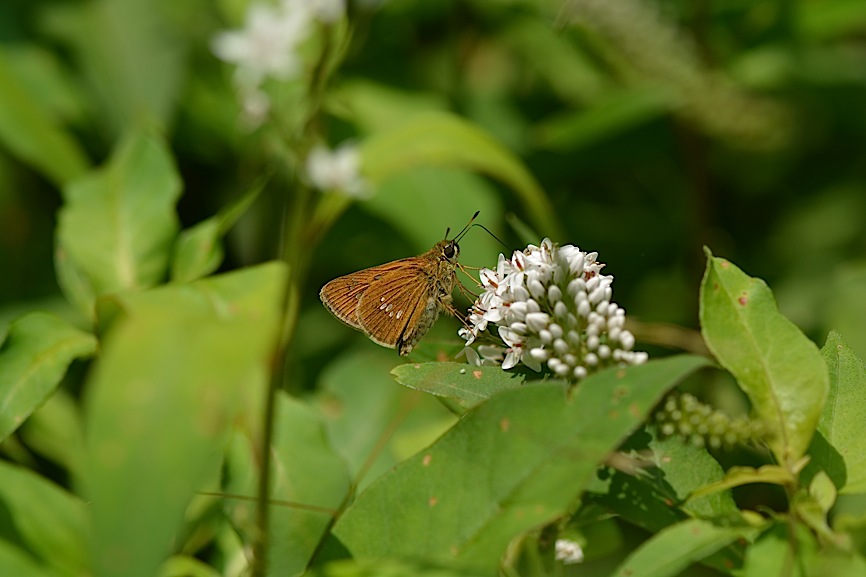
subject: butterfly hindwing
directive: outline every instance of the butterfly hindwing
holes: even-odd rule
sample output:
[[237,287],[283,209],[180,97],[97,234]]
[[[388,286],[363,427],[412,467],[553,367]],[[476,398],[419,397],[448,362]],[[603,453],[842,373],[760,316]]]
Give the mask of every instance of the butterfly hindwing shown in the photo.
[[392,348],[399,348],[409,327],[416,327],[429,304],[430,299],[429,288],[430,284],[423,267],[404,263],[399,269],[385,273],[379,282],[373,283],[360,299],[357,310],[358,321],[364,331],[371,339],[380,344]]

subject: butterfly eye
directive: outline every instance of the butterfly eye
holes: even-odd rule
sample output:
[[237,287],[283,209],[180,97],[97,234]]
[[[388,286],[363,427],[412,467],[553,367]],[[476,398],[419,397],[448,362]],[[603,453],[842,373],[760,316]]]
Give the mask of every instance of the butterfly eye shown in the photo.
[[459,250],[459,246],[454,243],[450,243],[444,246],[443,252],[444,256],[448,259],[453,259]]

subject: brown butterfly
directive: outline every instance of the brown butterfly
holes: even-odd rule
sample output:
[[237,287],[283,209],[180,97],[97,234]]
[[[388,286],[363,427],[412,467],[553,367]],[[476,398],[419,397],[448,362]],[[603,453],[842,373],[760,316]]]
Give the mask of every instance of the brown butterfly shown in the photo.
[[401,356],[407,355],[430,328],[443,310],[453,315],[457,313],[451,303],[451,294],[457,280],[455,270],[458,265],[459,247],[458,243],[480,211],[472,217],[463,230],[451,240],[442,240],[425,253],[369,268],[337,278],[324,285],[320,292],[320,298],[327,309],[347,325],[363,332],[373,341],[388,348],[396,348]]

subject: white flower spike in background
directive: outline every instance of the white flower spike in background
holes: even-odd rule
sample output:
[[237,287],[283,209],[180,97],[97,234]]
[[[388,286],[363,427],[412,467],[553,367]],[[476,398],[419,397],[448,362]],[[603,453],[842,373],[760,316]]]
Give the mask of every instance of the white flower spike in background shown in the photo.
[[370,187],[360,174],[360,151],[354,144],[344,143],[333,151],[323,146],[317,146],[309,154],[306,161],[306,169],[308,177],[314,187],[324,192],[335,192],[350,197],[362,199],[370,197]]
[[303,62],[299,54],[299,48],[312,32],[315,20],[331,25],[341,18],[345,11],[345,0],[283,0],[277,4],[258,2],[249,5],[243,29],[221,32],[215,36],[212,43],[212,51],[219,59],[237,66],[234,79],[247,121],[254,127],[263,122],[270,108],[269,98],[260,88],[263,82],[269,78],[285,81],[298,77],[303,69]]
[[[510,260],[500,255],[496,270],[482,269],[480,275],[483,291],[469,311],[468,326],[461,328],[459,333],[466,341],[467,358],[479,364],[499,364],[505,370],[521,363],[539,372],[543,362],[557,376],[575,383],[591,373],[606,367],[640,364],[647,360],[647,353],[632,351],[635,340],[632,334],[624,329],[625,311],[612,301],[612,276],[600,274],[604,265],[596,261],[597,253],[586,253],[571,245],[558,246],[549,239],[544,239],[540,246],[529,245],[524,251],[515,251]],[[480,344],[477,353],[469,347],[491,325],[497,328],[498,340],[493,336],[494,344]]]

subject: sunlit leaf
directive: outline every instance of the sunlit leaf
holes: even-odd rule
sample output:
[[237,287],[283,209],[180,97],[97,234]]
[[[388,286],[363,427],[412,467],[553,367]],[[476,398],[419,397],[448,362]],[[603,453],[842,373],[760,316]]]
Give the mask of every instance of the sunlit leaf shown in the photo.
[[97,342],[93,336],[77,329],[56,317],[43,313],[30,313],[11,324],[7,337],[0,348],[0,440],[5,438],[21,425],[28,416],[48,399],[60,382],[70,364],[74,359],[91,355],[96,351]]
[[147,288],[162,280],[166,273],[171,245],[178,227],[174,206],[180,193],[180,182],[170,154],[164,143],[154,137],[137,134],[124,141],[106,166],[71,184],[63,191],[66,203],[59,215],[58,239],[65,257],[70,259],[77,270],[84,275],[97,296],[125,289]]
[[[393,557],[420,559],[492,572],[511,539],[562,514],[592,478],[599,462],[639,425],[664,392],[684,376],[708,364],[705,358],[681,356],[623,369],[614,368],[589,377],[569,395],[560,384],[545,384],[504,391],[473,409],[433,445],[374,482],[341,517],[333,531],[358,559]],[[400,515],[392,515],[392,506],[400,503]]]
[[429,112],[417,116],[392,129],[376,134],[362,144],[362,163],[364,175],[375,184],[381,184],[398,173],[420,166],[450,167],[477,170],[500,180],[512,188],[521,200],[533,224],[554,238],[561,237],[555,211],[540,186],[518,158],[484,132],[456,116],[447,113]]
[[459,414],[464,412],[498,392],[522,386],[525,379],[524,375],[515,372],[503,371],[500,367],[472,366],[464,363],[446,362],[431,362],[429,363],[405,364],[394,368],[391,372],[399,383],[410,388],[418,390],[440,397],[448,407]]
[[829,394],[818,424],[821,439],[816,438],[809,450],[815,465],[824,470],[835,480],[841,493],[859,493],[866,490],[866,439],[863,434],[863,424],[866,420],[866,367],[847,345],[839,333],[834,331],[829,334],[825,345],[821,351],[829,369],[830,383]]
[[700,316],[703,334],[707,345],[722,365],[735,376],[739,384],[751,401],[756,416],[766,423],[773,435],[769,442],[774,454],[784,463],[791,464],[804,454],[817,424],[828,389],[827,369],[815,345],[792,323],[779,313],[771,291],[762,280],[749,277],[727,260],[708,255],[707,269],[701,286]]
[[59,124],[56,112],[47,107],[40,97],[27,91],[31,88],[20,78],[9,59],[11,55],[5,50],[0,50],[0,98],[0,144],[22,160],[37,169],[57,185],[62,185],[83,174],[89,166],[88,159],[68,129]]
[[698,519],[690,519],[661,531],[642,544],[626,559],[614,574],[618,577],[662,577],[678,575],[691,564],[700,561],[740,538],[757,532],[753,528],[736,526],[720,526]]
[[95,575],[151,576],[170,553],[175,536],[182,523],[184,510],[194,492],[217,473],[222,448],[238,411],[244,387],[263,387],[278,330],[284,274],[283,266],[269,264],[184,285],[173,285],[129,297],[105,339],[103,353],[87,383],[86,432],[87,463],[81,479],[82,490],[89,500],[93,523],[92,551]]
[[[31,471],[0,460],[0,507],[4,512],[5,522],[0,524],[0,542],[16,543],[58,574],[72,577],[89,574],[89,561],[87,554],[86,537],[87,533],[86,504],[78,498]],[[19,573],[4,572],[0,574],[18,577]]]

